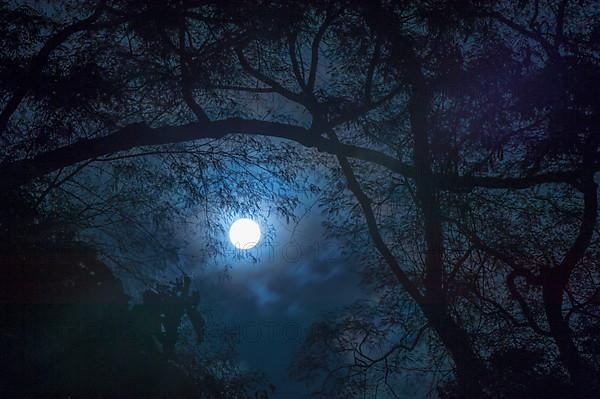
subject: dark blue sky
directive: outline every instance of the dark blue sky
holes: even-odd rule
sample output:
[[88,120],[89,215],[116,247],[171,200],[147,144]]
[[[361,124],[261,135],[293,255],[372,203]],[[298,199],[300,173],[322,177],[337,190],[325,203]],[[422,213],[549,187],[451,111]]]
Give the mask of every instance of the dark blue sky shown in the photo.
[[[325,317],[329,313],[352,303],[366,294],[360,284],[357,266],[341,254],[341,242],[325,238],[319,210],[315,209],[309,216],[304,218],[297,224],[291,225],[273,215],[266,221],[272,225],[260,227],[272,229],[271,241],[260,243],[252,252],[257,260],[239,259],[232,246],[230,252],[212,259],[207,267],[197,268],[192,263],[186,267],[204,294],[204,306],[211,310],[208,331],[214,335],[227,331],[239,334],[238,349],[242,366],[252,370],[263,370],[277,388],[275,398],[305,398],[309,392],[303,384],[289,379],[287,369],[294,355],[300,348],[304,335],[312,323]],[[223,278],[223,267],[227,263],[230,267],[227,278]]]

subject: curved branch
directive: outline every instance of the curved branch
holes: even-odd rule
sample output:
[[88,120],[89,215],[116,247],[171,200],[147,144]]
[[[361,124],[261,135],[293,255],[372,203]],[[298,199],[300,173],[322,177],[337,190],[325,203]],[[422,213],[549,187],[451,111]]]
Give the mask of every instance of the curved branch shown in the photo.
[[540,32],[532,31],[508,18],[498,12],[492,11],[494,12],[484,13],[483,15],[491,18],[499,22],[524,36],[529,38],[540,44],[548,54],[553,54],[554,50],[552,45]]
[[504,263],[510,267],[516,275],[526,277],[528,284],[541,285],[542,283],[541,276],[535,274],[518,261],[507,252],[500,249],[489,246],[476,234],[459,222],[458,220],[447,218],[445,219],[456,225],[461,233],[465,236],[474,247],[488,254]]
[[194,98],[192,85],[190,77],[189,68],[190,61],[185,52],[185,32],[182,26],[179,31],[179,53],[181,73],[181,89],[183,98],[185,102],[196,117],[199,122],[208,122],[209,118],[203,109],[196,101]]
[[328,15],[323,23],[318,30],[314,38],[312,43],[311,54],[311,62],[308,79],[306,86],[307,89],[311,94],[314,90],[315,84],[317,71],[318,67],[318,57],[320,45],[322,39],[331,23],[334,20]]
[[283,86],[272,78],[266,75],[260,71],[252,67],[246,58],[243,53],[243,49],[236,48],[236,53],[241,66],[244,71],[251,76],[256,79],[266,84],[272,88],[275,92],[292,101],[303,105],[304,101],[303,96],[288,89]]
[[[423,304],[424,298],[417,288],[401,268],[395,257],[385,243],[380,233],[374,213],[371,205],[371,201],[362,189],[357,179],[347,158],[339,153],[335,153],[344,174],[349,188],[355,196],[361,207],[366,220],[369,233],[376,248],[382,256],[402,286],[418,304]],[[338,141],[331,133],[331,140]]]
[[518,303],[521,310],[530,327],[537,333],[544,336],[551,336],[551,334],[540,327],[536,321],[531,309],[523,297],[520,293],[515,283],[515,279],[519,274],[513,270],[507,277],[506,282],[510,292],[513,297]]
[[303,91],[306,91],[306,84],[304,78],[304,69],[300,64],[296,52],[297,52],[296,43],[297,38],[297,34],[290,32],[287,36],[288,45],[288,49],[292,65],[292,69],[298,83],[300,87]]
[[[139,147],[178,143],[203,139],[218,139],[230,134],[243,134],[275,137],[293,141],[309,148],[332,154],[339,152],[346,157],[376,164],[407,178],[415,178],[415,167],[382,152],[359,146],[334,142],[298,125],[239,118],[231,118],[217,121],[191,123],[183,125],[166,125],[154,128],[142,123],[128,125],[108,135],[91,139],[85,139],[60,148],[39,154],[32,158],[0,164],[0,189],[5,190],[21,186],[36,178],[68,166],[93,158]],[[490,177],[477,177],[454,175],[432,174],[431,181],[440,189],[451,191],[467,191],[477,187],[522,189],[548,183],[567,183],[575,180],[585,172],[578,170],[550,173],[520,178]]]
[[79,32],[89,29],[94,21],[101,15],[103,8],[104,1],[101,1],[91,16],[82,20],[67,26],[49,38],[33,59],[29,66],[25,79],[19,83],[18,87],[6,104],[0,115],[0,138],[4,133],[9,120],[29,91],[39,82],[43,69],[46,64],[51,53],[73,35]]
[[598,202],[597,185],[594,180],[593,173],[584,178],[582,185],[582,189],[584,196],[584,209],[581,223],[578,234],[573,244],[569,249],[559,266],[559,277],[564,288],[567,283],[573,270],[577,264],[583,257],[591,242],[597,220],[598,212]]
[[0,165],[0,188],[4,190],[14,188],[25,184],[36,178],[65,167],[93,158],[141,147],[178,143],[206,139],[218,139],[230,134],[258,135],[281,138],[296,142],[306,147],[333,154],[338,151],[349,157],[360,159],[393,169],[403,174],[412,175],[412,167],[380,152],[362,147],[339,143],[335,144],[330,140],[315,134],[304,127],[289,124],[236,118],[206,122],[196,122],[178,126],[166,125],[153,128],[143,123],[128,125],[106,136],[82,140],[66,146],[40,154],[34,157]]

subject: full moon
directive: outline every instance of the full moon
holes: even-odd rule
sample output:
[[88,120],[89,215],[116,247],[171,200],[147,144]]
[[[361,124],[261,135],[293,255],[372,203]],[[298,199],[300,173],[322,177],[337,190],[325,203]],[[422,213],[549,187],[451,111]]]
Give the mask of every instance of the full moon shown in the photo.
[[229,238],[231,242],[236,248],[246,250],[250,249],[257,245],[261,237],[261,233],[259,225],[254,220],[243,218],[235,221],[231,226],[229,232]]

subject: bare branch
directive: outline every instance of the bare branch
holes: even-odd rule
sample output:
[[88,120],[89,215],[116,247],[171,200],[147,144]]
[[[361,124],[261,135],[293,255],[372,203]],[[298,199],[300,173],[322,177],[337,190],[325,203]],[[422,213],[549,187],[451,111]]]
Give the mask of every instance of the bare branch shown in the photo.
[[286,88],[278,82],[264,74],[259,70],[255,69],[251,66],[246,58],[243,53],[243,49],[238,48],[235,50],[243,70],[251,76],[270,87],[277,93],[290,100],[296,102],[300,104],[304,104],[303,98],[300,94],[292,92],[292,91]]
[[319,52],[320,44],[324,35],[329,27],[333,20],[330,16],[326,16],[324,23],[320,27],[315,36],[312,43],[311,54],[311,63],[310,67],[308,80],[306,84],[307,92],[313,93],[315,84],[318,65]]
[[297,34],[290,32],[287,37],[288,41],[288,48],[293,72],[300,87],[304,92],[307,88],[304,77],[303,69],[298,61],[296,43],[297,38]]
[[[417,288],[404,272],[398,263],[395,257],[385,243],[379,231],[374,213],[371,205],[371,201],[362,189],[346,156],[342,155],[339,151],[335,153],[344,174],[349,188],[353,193],[362,208],[367,224],[368,229],[375,246],[386,262],[402,286],[417,303],[422,303],[424,298]],[[337,142],[337,138],[332,131],[328,134],[333,142]]]
[[9,119],[16,110],[28,92],[38,84],[43,69],[51,53],[73,35],[77,33],[91,28],[94,21],[98,19],[104,8],[104,1],[100,1],[97,6],[93,14],[87,18],[67,26],[49,38],[33,59],[28,68],[25,79],[19,83],[16,90],[13,94],[0,114],[0,138],[4,133]]
[[190,61],[185,51],[185,32],[184,27],[181,27],[179,31],[179,50],[181,74],[181,89],[184,100],[199,122],[209,122],[209,117],[202,108],[196,101],[194,98],[192,85],[188,68]]

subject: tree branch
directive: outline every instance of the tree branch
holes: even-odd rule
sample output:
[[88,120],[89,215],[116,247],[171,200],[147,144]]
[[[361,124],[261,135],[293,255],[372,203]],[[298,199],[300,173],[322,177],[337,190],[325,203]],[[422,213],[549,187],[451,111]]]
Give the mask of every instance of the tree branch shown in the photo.
[[40,154],[34,157],[0,165],[0,173],[3,177],[0,181],[0,188],[7,189],[18,187],[36,178],[61,168],[93,158],[141,147],[178,143],[203,139],[218,139],[230,134],[238,134],[258,135],[282,138],[296,142],[306,147],[333,154],[338,150],[350,157],[361,159],[411,174],[411,167],[400,163],[394,158],[377,151],[361,147],[333,142],[302,127],[288,124],[255,120],[248,120],[237,118],[227,119],[202,123],[198,122],[175,126],[167,125],[154,128],[142,123],[128,125],[106,136],[81,140],[66,146]]
[[584,196],[584,209],[578,235],[573,244],[569,249],[559,266],[559,277],[564,288],[567,283],[573,270],[577,264],[583,257],[591,242],[597,220],[598,212],[598,204],[597,185],[592,174],[583,179],[582,188]]
[[287,36],[288,43],[288,47],[290,58],[292,65],[293,72],[300,87],[304,92],[307,89],[303,74],[303,68],[301,68],[296,52],[296,44],[297,34],[289,32]]
[[179,49],[178,49],[180,58],[181,78],[181,89],[184,100],[199,122],[207,122],[210,120],[208,116],[199,104],[194,100],[192,85],[188,68],[189,60],[185,52],[185,33],[183,25],[179,31]]
[[303,96],[297,93],[295,93],[281,85],[280,83],[269,77],[258,70],[253,68],[245,57],[242,49],[238,48],[235,50],[237,55],[241,66],[243,70],[251,76],[260,81],[266,84],[270,87],[277,93],[290,100],[291,101],[296,102],[300,104],[304,104]]
[[49,38],[33,59],[30,64],[24,80],[18,84],[17,88],[0,114],[0,137],[4,134],[9,120],[27,94],[39,81],[43,69],[47,62],[51,52],[61,45],[72,35],[90,28],[92,24],[101,14],[103,10],[104,1],[100,1],[93,14],[87,18],[67,26]]
[[537,333],[541,335],[548,336],[552,335],[548,332],[541,329],[537,323],[529,306],[523,297],[520,293],[515,283],[515,280],[518,275],[517,271],[512,271],[507,277],[506,282],[510,292],[513,297],[517,302],[522,312],[530,327]]
[[333,19],[327,16],[324,22],[320,27],[315,36],[312,43],[311,54],[311,63],[310,67],[308,80],[306,86],[308,92],[312,93],[314,90],[318,65],[318,55],[321,41],[329,26]]
[[[361,187],[347,158],[339,153],[335,153],[344,174],[349,188],[357,199],[363,211],[366,220],[369,233],[375,246],[386,262],[402,286],[417,303],[423,303],[423,296],[401,268],[396,259],[385,243],[380,233],[370,200]],[[333,141],[335,136],[331,135]]]
[[[139,147],[177,143],[205,139],[218,139],[230,134],[244,134],[283,138],[326,153],[334,154],[338,151],[346,157],[376,164],[407,178],[415,178],[415,167],[380,151],[358,146],[332,141],[300,126],[289,124],[237,118],[232,118],[203,123],[199,122],[176,126],[168,125],[152,128],[143,123],[128,125],[108,135],[91,139],[85,139],[60,148],[39,154],[31,158],[0,164],[0,189],[6,190],[20,186],[29,182],[33,179],[67,166],[93,158]],[[502,189],[523,189],[547,183],[568,183],[579,178],[585,172],[580,170],[564,171],[525,177],[478,177],[454,175],[432,174],[431,180],[439,189],[463,192],[478,187]]]

